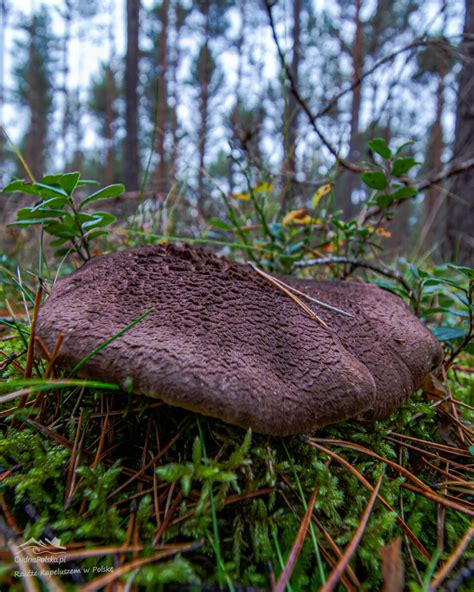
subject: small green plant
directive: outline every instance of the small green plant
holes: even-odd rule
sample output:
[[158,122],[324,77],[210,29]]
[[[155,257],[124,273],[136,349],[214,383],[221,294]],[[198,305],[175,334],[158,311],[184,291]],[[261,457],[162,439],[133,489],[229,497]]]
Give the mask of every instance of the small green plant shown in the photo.
[[23,227],[36,226],[40,225],[45,233],[54,238],[50,245],[55,249],[54,254],[58,257],[63,257],[73,252],[77,254],[83,262],[91,258],[91,244],[93,240],[108,233],[107,228],[116,221],[116,217],[109,212],[97,211],[86,211],[88,205],[99,200],[114,198],[124,192],[125,188],[122,184],[112,184],[100,189],[77,201],[75,194],[80,188],[92,185],[97,185],[97,181],[81,180],[79,171],[65,174],[46,175],[39,182],[29,183],[22,180],[16,180],[3,187],[2,193],[19,192],[36,196],[40,199],[34,205],[17,210],[17,219],[12,225]]

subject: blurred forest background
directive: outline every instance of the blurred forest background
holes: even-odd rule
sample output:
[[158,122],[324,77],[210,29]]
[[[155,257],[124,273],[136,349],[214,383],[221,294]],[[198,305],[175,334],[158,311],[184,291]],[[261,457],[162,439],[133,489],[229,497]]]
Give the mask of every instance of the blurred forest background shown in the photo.
[[[308,206],[316,189],[326,182],[334,183],[337,202],[347,220],[358,216],[370,195],[353,164],[373,159],[366,142],[378,136],[395,148],[409,140],[415,141],[408,151],[422,164],[417,170],[419,195],[402,203],[386,232],[386,252],[390,255],[426,256],[472,265],[474,197],[474,0],[279,0],[205,0],[75,0],[0,1],[0,123],[21,150],[34,175],[77,170],[84,176],[104,183],[123,182],[128,190],[123,199],[124,212],[142,193],[157,203],[175,199],[177,231],[194,237],[205,229],[212,216],[226,217],[220,194],[245,191],[249,171],[258,171],[259,180],[271,180],[282,213]],[[26,176],[5,134],[0,143],[0,163],[3,185],[13,176]],[[0,215],[8,223],[18,206],[18,194],[1,198]]]

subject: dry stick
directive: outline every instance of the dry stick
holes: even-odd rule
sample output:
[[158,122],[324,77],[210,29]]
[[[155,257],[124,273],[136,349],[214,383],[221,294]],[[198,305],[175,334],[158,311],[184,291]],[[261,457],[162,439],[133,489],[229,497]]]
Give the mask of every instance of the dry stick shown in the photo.
[[80,589],[80,592],[95,592],[114,582],[124,575],[135,569],[171,556],[188,551],[194,551],[202,546],[202,542],[197,543],[177,544],[173,548],[162,551],[152,556],[133,561],[111,572],[97,578]]
[[470,526],[467,531],[453,552],[448,559],[434,575],[429,587],[430,590],[435,590],[444,580],[462,556],[464,551],[474,536],[474,526]]
[[412,292],[410,285],[406,281],[401,273],[395,270],[382,266],[377,265],[360,259],[339,256],[341,257],[330,257],[310,259],[294,263],[294,268],[304,268],[322,265],[339,264],[349,264],[355,267],[359,267],[369,269],[375,272],[398,281],[405,289],[410,296]]
[[345,570],[351,559],[362,537],[368,522],[373,507],[377,498],[378,492],[382,483],[384,475],[382,473],[374,489],[354,535],[351,541],[346,548],[342,557],[338,562],[336,567],[330,575],[326,583],[321,587],[319,592],[330,592],[335,588],[339,581],[342,574]]
[[453,498],[451,496],[447,497],[442,497],[433,492],[429,490],[424,489],[420,489],[406,482],[401,484],[401,487],[403,487],[437,503],[458,511],[469,516],[474,517],[474,508],[472,509],[466,506],[460,504]]
[[65,488],[64,509],[67,510],[72,500],[75,481],[75,473],[80,457],[80,439],[83,417],[83,415],[81,411],[78,423],[72,451],[69,464]]
[[[371,491],[373,491],[373,487],[368,480],[345,459],[327,448],[307,439],[306,443],[311,446],[316,448],[334,459],[348,470],[367,488]],[[393,512],[396,516],[396,522],[416,547],[420,553],[428,559],[432,557],[420,541],[402,518],[398,514],[390,504],[380,495],[379,496],[380,501],[389,512]]]
[[180,432],[174,436],[169,443],[142,468],[135,473],[132,477],[120,486],[107,496],[107,500],[108,499],[112,498],[125,488],[132,482],[140,476],[144,474],[146,470],[158,461],[179,438],[181,436],[181,432]]
[[315,320],[325,328],[329,330],[329,326],[319,317],[303,302],[295,295],[288,289],[272,276],[255,267],[254,268],[257,272],[281,290],[295,302],[314,320]]
[[[31,378],[32,374],[34,354],[34,341],[36,325],[40,305],[43,291],[42,285],[40,284],[36,293],[34,305],[33,317],[30,330],[30,335],[28,345],[27,357],[25,371],[24,375],[25,379]],[[18,410],[24,407],[27,401],[28,395],[23,395],[18,403],[17,410]],[[19,422],[15,421],[13,426],[17,426]]]
[[309,295],[284,282],[278,278],[260,269],[253,264],[250,264],[257,272],[270,281],[279,285],[280,286],[285,288],[294,294],[301,296],[314,303],[330,310],[341,314],[350,317],[355,316],[350,313],[332,305],[328,304]]
[[315,504],[317,495],[319,491],[320,486],[318,483],[314,489],[308,504],[304,517],[302,521],[292,549],[289,556],[286,564],[281,574],[275,587],[274,587],[273,592],[284,592],[290,579],[305,540],[311,519],[313,508]]
[[[312,516],[312,520],[321,532],[324,538],[339,560],[342,556],[342,552],[329,534],[313,512]],[[357,577],[349,564],[347,568],[347,575],[358,589],[361,585]],[[336,562],[325,548],[324,546],[318,543],[321,551],[333,568]],[[295,490],[291,483],[283,475],[283,481],[293,493],[301,502],[301,498]],[[288,502],[287,498],[283,496],[287,504],[292,511],[296,513],[292,506]],[[351,588],[350,584],[344,579],[344,583],[346,587]]]

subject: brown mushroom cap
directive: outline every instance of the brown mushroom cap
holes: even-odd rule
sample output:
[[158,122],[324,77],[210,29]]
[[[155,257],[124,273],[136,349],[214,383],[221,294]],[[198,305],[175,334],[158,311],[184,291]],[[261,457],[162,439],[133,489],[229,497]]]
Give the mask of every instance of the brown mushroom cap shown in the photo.
[[321,308],[317,313],[336,332],[344,347],[366,365],[373,377],[376,385],[376,397],[369,416],[382,419],[398,408],[420,385],[427,373],[442,361],[443,351],[439,343],[431,333],[406,306],[399,297],[372,284],[353,281],[313,281],[285,278],[286,282],[312,297],[331,304],[352,314],[350,318]]
[[[57,282],[38,317],[37,333],[49,348],[53,348],[59,333],[65,334],[57,363],[64,368],[72,368],[89,353],[152,307],[154,311],[91,358],[80,370],[81,375],[125,386],[131,379],[133,391],[264,433],[286,435],[304,432],[353,417],[378,407],[376,382],[356,347],[344,346],[338,334],[347,317],[335,320],[338,313],[327,315],[315,305],[310,306],[333,327],[325,329],[284,293],[251,268],[190,247],[179,247],[170,244],[129,250],[95,258],[76,272]],[[388,319],[400,306],[391,295],[381,292],[380,307],[369,314]],[[357,295],[365,290],[355,283]],[[411,314],[410,322],[421,323]],[[332,298],[329,288],[326,300]]]

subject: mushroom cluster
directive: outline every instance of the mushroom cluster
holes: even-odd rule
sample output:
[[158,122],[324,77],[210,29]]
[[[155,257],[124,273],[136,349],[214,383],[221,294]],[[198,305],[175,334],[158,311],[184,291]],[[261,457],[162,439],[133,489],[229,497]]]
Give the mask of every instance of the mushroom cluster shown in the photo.
[[[365,414],[376,418],[385,417],[399,406],[420,384],[425,375],[441,360],[442,349],[434,337],[397,297],[373,285],[359,282],[315,281],[281,278],[287,285],[311,297],[332,305],[335,309],[319,306],[308,299],[302,307],[282,289],[255,269],[192,247],[168,244],[128,250],[94,258],[80,269],[56,283],[39,314],[36,332],[51,350],[61,332],[65,337],[57,359],[58,366],[71,370],[84,358],[151,308],[152,312],[92,356],[78,371],[81,375],[114,383],[168,403],[263,433],[278,435],[296,434]],[[307,312],[314,310],[321,322]]]

